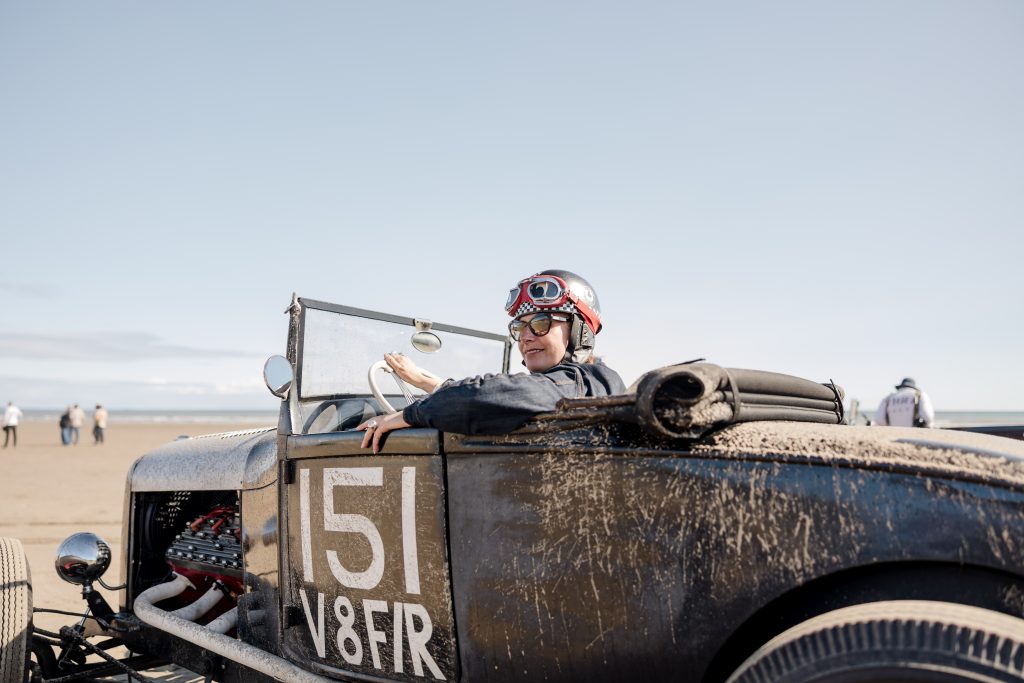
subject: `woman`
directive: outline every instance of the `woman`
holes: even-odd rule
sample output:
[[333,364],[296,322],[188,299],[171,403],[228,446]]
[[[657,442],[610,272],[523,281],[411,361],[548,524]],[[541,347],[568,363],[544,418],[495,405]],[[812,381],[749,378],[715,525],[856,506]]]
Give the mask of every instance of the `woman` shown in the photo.
[[510,335],[517,343],[530,374],[477,376],[459,381],[442,381],[421,371],[411,360],[400,354],[386,354],[385,359],[399,377],[430,394],[399,412],[374,418],[359,425],[356,429],[367,431],[361,444],[378,452],[381,436],[392,430],[415,426],[466,434],[499,434],[513,431],[537,414],[554,410],[560,399],[624,394],[625,387],[619,375],[593,356],[594,337],[602,328],[599,303],[592,287],[579,275],[563,270],[547,270],[522,280],[509,294],[505,309],[513,319],[509,325]]

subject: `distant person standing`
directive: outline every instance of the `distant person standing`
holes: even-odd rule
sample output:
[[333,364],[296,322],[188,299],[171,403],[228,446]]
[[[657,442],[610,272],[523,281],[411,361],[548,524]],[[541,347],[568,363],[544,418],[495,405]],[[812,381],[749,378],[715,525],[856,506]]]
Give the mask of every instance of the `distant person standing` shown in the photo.
[[875,424],[910,427],[931,427],[934,422],[934,412],[930,399],[926,393],[917,388],[914,378],[907,377],[902,380],[900,384],[895,387],[895,391],[884,398],[877,409],[875,417]]
[[5,435],[3,447],[6,448],[10,439],[12,442],[12,447],[16,447],[17,443],[17,427],[22,416],[22,411],[10,401],[9,402],[4,414],[3,427]]
[[86,417],[84,410],[74,403],[69,411],[69,415],[71,435],[71,443],[75,445],[78,443],[81,429],[84,424]]
[[107,426],[108,412],[103,406],[97,403],[94,413],[94,425],[93,429],[94,445],[98,445],[104,442],[104,433]]
[[69,406],[61,416],[59,422],[62,444],[66,446],[70,444],[71,440],[71,428],[70,415],[71,407]]

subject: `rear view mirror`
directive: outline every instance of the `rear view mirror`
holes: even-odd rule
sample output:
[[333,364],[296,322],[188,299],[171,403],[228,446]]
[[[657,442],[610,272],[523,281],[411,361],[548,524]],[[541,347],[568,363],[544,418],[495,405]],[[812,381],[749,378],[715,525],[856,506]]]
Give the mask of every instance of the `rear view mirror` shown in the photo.
[[274,355],[268,358],[264,366],[263,374],[265,383],[272,394],[282,399],[287,399],[294,379],[294,372],[290,362],[284,356]]
[[411,336],[411,344],[417,350],[424,353],[433,353],[441,349],[442,343],[441,339],[434,333],[429,330],[432,326],[432,321],[416,319],[415,324],[417,331]]

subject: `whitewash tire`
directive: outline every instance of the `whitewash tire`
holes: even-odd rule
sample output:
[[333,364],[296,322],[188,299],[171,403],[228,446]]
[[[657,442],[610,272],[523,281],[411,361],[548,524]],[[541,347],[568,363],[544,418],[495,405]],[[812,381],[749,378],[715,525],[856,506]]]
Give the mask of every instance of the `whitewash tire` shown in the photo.
[[29,566],[21,542],[15,539],[0,537],[0,683],[23,683],[27,675],[33,604]]

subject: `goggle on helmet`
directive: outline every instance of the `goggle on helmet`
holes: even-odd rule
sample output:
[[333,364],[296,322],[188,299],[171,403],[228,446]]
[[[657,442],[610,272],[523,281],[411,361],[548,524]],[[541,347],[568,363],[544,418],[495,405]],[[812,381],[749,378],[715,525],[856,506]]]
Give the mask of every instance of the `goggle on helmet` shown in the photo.
[[547,274],[536,274],[528,278],[521,280],[516,287],[510,289],[504,310],[513,318],[530,313],[542,311],[559,311],[571,313],[579,313],[587,324],[595,334],[600,331],[602,325],[599,313],[586,300],[594,301],[594,294],[592,290],[576,292],[560,277]]

